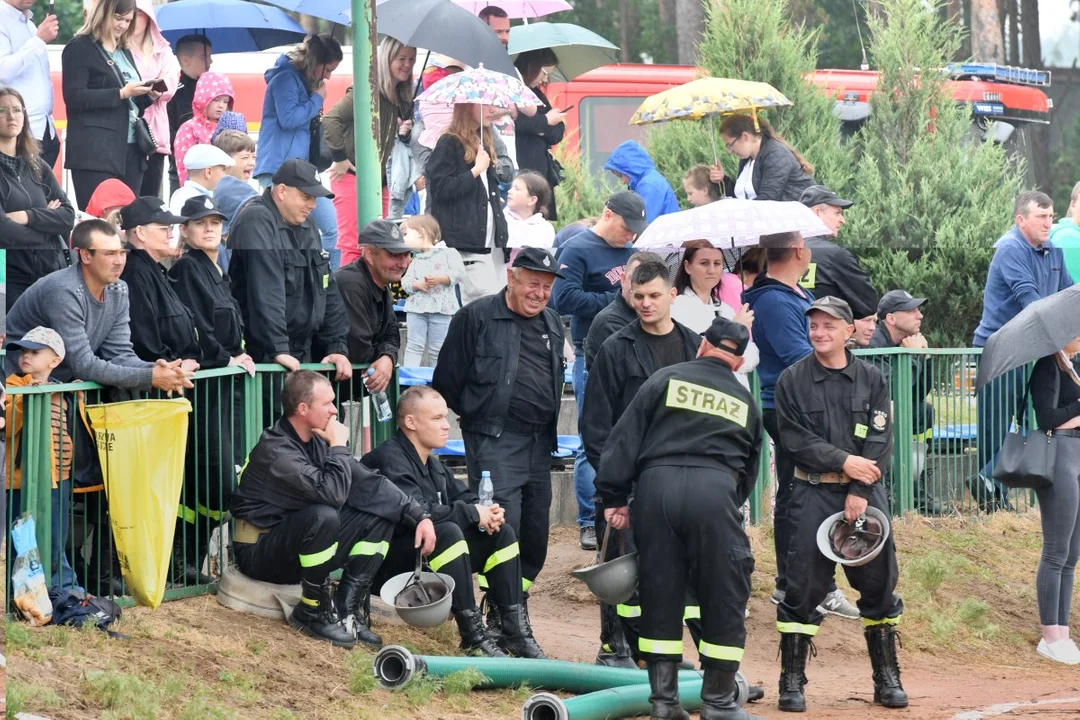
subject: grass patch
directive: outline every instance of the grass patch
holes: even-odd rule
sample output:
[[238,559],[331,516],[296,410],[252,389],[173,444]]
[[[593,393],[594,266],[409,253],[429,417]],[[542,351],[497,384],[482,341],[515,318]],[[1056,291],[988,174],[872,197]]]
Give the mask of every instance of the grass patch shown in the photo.
[[447,696],[458,695],[465,695],[471,692],[478,686],[488,680],[486,676],[478,670],[470,668],[459,671],[446,676],[443,680],[443,691]]
[[104,709],[114,711],[110,716],[118,718],[129,718],[133,720],[152,720],[160,715],[161,710],[157,702],[159,690],[152,682],[134,675],[112,671],[87,672],[80,685],[87,698]]
[[375,690],[378,685],[372,666],[373,655],[360,649],[353,649],[347,656],[345,667],[348,676],[346,684],[350,692],[356,695],[366,695]]
[[905,572],[930,595],[934,595],[951,572],[947,561],[940,553],[932,552],[925,556],[913,559],[905,567]]
[[6,686],[6,711],[7,717],[12,718],[31,707],[45,709],[55,709],[64,707],[65,702],[56,691],[49,687],[25,683],[9,676]]

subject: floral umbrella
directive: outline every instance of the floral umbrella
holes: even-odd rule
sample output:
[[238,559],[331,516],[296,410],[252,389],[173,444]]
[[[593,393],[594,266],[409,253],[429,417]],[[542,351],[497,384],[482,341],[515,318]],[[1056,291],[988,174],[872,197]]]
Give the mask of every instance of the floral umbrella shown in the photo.
[[517,106],[540,106],[539,98],[517,78],[488,70],[481,66],[448,76],[430,87],[417,98],[418,101],[427,101],[434,104],[454,105],[470,103],[507,109]]

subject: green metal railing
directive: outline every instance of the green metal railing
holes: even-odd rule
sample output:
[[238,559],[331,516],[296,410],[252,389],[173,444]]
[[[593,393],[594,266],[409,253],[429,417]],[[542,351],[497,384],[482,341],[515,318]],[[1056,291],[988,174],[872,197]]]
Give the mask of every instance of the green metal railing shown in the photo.
[[[17,468],[21,477],[21,490],[8,490],[8,528],[21,513],[29,511],[35,519],[39,553],[49,586],[61,557],[56,540],[60,537],[58,511],[69,524],[64,551],[79,584],[95,595],[124,594],[122,576],[116,565],[102,476],[91,473],[98,453],[81,419],[81,407],[111,401],[167,397],[159,391],[133,393],[106,389],[96,383],[79,382],[31,387],[7,387],[7,393],[22,404],[21,432],[16,444],[9,432],[4,471],[10,484]],[[259,364],[253,377],[236,367],[200,371],[193,377],[194,388],[185,392],[193,407],[190,415],[183,489],[177,515],[177,550],[164,599],[168,600],[215,591],[215,575],[185,577],[184,566],[198,570],[224,567],[224,546],[219,544],[216,557],[207,557],[209,534],[220,525],[227,509],[227,498],[235,486],[237,471],[262,432],[280,416],[280,389],[286,370],[277,364]],[[352,380],[333,381],[333,365],[305,364],[301,367],[321,372],[334,383],[340,420],[351,428],[351,445],[358,456],[389,438],[394,430],[393,422],[377,423],[362,378],[366,365],[355,365]],[[66,404],[65,433],[73,440],[70,454],[62,442],[56,444],[52,411],[55,401]],[[71,465],[72,477],[52,489],[53,467]],[[392,408],[397,408],[398,387],[396,374],[387,392]],[[11,608],[10,553],[5,594]]]

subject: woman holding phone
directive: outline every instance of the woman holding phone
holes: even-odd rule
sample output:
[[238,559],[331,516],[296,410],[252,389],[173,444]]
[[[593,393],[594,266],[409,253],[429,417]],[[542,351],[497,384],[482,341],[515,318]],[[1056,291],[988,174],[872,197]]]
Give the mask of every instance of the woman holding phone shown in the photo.
[[543,176],[548,182],[552,190],[546,219],[553,222],[557,220],[554,190],[561,180],[559,169],[551,153],[551,148],[562,141],[565,131],[565,110],[554,109],[542,89],[559,60],[550,47],[521,53],[514,62],[524,83],[536,94],[541,104],[532,117],[518,112],[514,122],[518,170],[532,170]]
[[137,139],[136,124],[145,110],[162,95],[152,88],[157,78],[143,81],[128,46],[134,32],[135,0],[98,0],[88,14],[85,22],[62,52],[62,90],[68,118],[68,135],[64,167],[72,171],[72,180],[79,209],[84,211],[94,191],[100,183],[109,178],[121,179],[137,196],[141,191],[149,151],[143,152]]

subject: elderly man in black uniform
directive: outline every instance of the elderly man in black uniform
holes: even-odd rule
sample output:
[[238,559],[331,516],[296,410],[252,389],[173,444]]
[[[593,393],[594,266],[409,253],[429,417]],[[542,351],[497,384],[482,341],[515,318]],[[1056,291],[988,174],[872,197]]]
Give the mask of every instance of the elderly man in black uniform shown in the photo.
[[[742,522],[741,508],[756,480],[763,433],[759,408],[733,372],[741,366],[750,335],[745,327],[718,317],[706,332],[696,359],[659,370],[642,386],[607,439],[595,484],[608,523],[619,531],[632,525],[637,546],[642,614],[638,647],[647,659],[653,718],[685,720],[689,717],[679,704],[678,667],[683,651],[682,630],[685,591],[692,588],[701,606],[702,635],[698,648],[704,670],[701,716],[702,720],[755,720],[736,704],[736,678],[746,638],[743,613],[750,594],[750,577],[755,564]],[[633,491],[632,520],[628,499]]]
[[[429,386],[415,386],[402,393],[397,410],[398,434],[365,456],[362,463],[384,475],[425,508],[435,523],[436,545],[429,563],[432,570],[449,574],[455,580],[452,607],[462,640],[461,650],[478,651],[490,657],[505,657],[507,653],[517,657],[543,658],[543,654],[525,625],[521,602],[521,568],[519,546],[513,529],[505,524],[505,511],[497,504],[481,506],[476,494],[459,482],[433,453],[445,446],[449,438],[448,408],[440,394]],[[487,633],[475,600],[472,577],[473,568],[482,569],[490,589],[489,594],[498,611],[502,626],[497,645]],[[412,538],[399,529],[391,540],[389,552],[379,575],[386,578],[413,569],[415,560]]]
[[[252,450],[231,503],[236,563],[242,573],[256,580],[281,584],[301,583],[303,597],[290,617],[290,624],[309,635],[341,647],[351,647],[358,641],[377,648],[382,640],[368,628],[368,600],[372,581],[387,551],[389,541],[400,522],[415,527],[414,547],[429,555],[435,544],[435,531],[429,515],[422,506],[383,477],[371,471],[354,458],[347,446],[349,429],[336,419],[335,394],[326,377],[306,369],[287,374],[280,397],[285,414],[265,432]],[[335,601],[329,573],[344,566]]]
[[[781,636],[782,667],[779,706],[784,711],[805,712],[806,659],[824,616],[817,608],[833,580],[836,564],[818,550],[816,537],[819,526],[831,515],[843,510],[848,521],[855,522],[871,505],[889,516],[889,497],[879,481],[887,468],[893,442],[889,390],[879,369],[853,356],[844,346],[855,329],[851,307],[843,300],[829,296],[816,300],[807,311],[813,353],[784,371],[777,382],[775,397],[781,443],[796,463],[795,480],[790,500],[794,525],[789,554],[787,593],[777,609],[777,626]],[[874,701],[888,707],[906,707],[909,701],[901,685],[897,661],[895,628],[904,607],[894,592],[899,573],[891,534],[879,554],[865,565],[843,567],[850,583],[860,594],[858,604],[873,669]]]
[[[564,383],[563,326],[559,315],[548,306],[554,279],[559,276],[554,258],[543,248],[522,248],[507,272],[507,287],[500,293],[470,302],[454,316],[434,372],[432,386],[443,395],[449,407],[460,416],[471,490],[478,491],[482,471],[490,471],[496,500],[505,510],[507,524],[514,529],[520,544],[525,622],[528,626],[528,591],[544,565],[548,548],[551,489],[551,453],[557,448],[557,423]],[[488,628],[497,631],[501,624],[493,613],[488,616]]]

